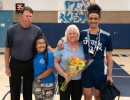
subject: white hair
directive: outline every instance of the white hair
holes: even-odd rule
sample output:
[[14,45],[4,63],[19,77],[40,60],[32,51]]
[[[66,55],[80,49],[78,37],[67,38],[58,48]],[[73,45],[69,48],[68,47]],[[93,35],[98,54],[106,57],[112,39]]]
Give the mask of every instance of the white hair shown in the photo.
[[77,26],[73,24],[72,24],[68,26],[65,32],[64,41],[64,42],[68,42],[67,35],[68,35],[68,31],[71,29],[78,34],[78,36],[77,40],[79,40],[80,34],[79,30]]

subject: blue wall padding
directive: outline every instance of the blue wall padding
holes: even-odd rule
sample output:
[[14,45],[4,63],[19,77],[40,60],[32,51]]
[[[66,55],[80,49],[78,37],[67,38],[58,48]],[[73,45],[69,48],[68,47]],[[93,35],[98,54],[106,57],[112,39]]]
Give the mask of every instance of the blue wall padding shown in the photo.
[[[108,24],[104,23],[99,25],[101,29],[106,30],[104,31],[110,32],[112,36],[113,46],[114,49],[118,48],[119,49],[126,49],[130,48],[130,24]],[[64,36],[65,29],[66,29],[69,24],[67,23],[33,23],[39,26],[43,31],[46,36],[49,43],[52,47],[56,47],[58,40],[63,36]],[[83,24],[81,23],[77,23],[79,24],[75,24],[79,27],[80,30],[85,29],[89,28],[88,27],[88,24],[87,23]]]

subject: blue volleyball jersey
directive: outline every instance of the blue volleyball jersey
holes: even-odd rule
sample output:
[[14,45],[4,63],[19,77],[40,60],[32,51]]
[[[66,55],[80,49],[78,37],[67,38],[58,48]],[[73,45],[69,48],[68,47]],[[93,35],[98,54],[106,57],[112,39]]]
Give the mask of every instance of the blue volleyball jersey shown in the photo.
[[[53,68],[54,66],[54,59],[53,55],[49,50],[48,53],[48,60],[47,58],[48,62],[49,63],[46,63],[44,57],[45,55],[42,53],[37,53],[34,58],[33,66],[34,70],[34,81],[37,79],[35,78],[39,76],[38,75],[42,74],[43,72],[47,70],[47,68]],[[55,77],[53,73],[53,72],[46,77],[41,79],[41,83],[51,83],[55,81]]]
[[[99,35],[90,34],[89,32],[89,29],[87,29],[82,31],[81,30],[80,37],[80,41],[82,42],[83,46],[84,53],[85,55],[90,57],[91,58],[95,60],[103,60],[104,58],[104,51],[106,47],[106,51],[112,51],[113,50],[112,46],[112,42],[110,33],[106,32],[101,29],[100,28],[98,34],[101,34]],[[91,55],[88,50],[89,49],[88,46],[88,33],[89,35],[90,41],[89,45],[90,43],[90,48],[94,49],[95,48],[97,44],[100,44],[98,46],[98,50],[96,51],[95,56],[91,56]],[[99,43],[97,39],[97,38],[97,36],[99,40],[100,39]]]
[[83,46],[84,53],[86,57],[85,58],[89,56],[91,58],[94,60],[83,72],[82,75],[82,85],[84,88],[88,88],[95,87],[96,89],[100,89],[100,87],[101,83],[106,81],[107,79],[107,75],[103,72],[107,69],[104,66],[104,51],[106,48],[106,51],[111,51],[113,50],[112,46],[112,42],[110,34],[106,32],[101,29],[99,29],[98,34],[98,35],[91,34],[88,29],[87,30],[83,30],[80,35],[80,41],[82,42]]

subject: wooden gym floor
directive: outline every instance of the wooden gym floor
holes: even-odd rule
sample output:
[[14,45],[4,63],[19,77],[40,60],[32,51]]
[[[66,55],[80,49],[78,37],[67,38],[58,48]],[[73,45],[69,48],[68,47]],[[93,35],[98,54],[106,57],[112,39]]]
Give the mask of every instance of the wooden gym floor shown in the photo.
[[[114,63],[113,70],[113,77],[115,84],[120,91],[121,91],[121,95],[120,100],[130,100],[130,85],[129,87],[130,81],[130,49],[114,49],[113,54],[113,59]],[[5,74],[5,71],[4,66],[5,68],[4,59],[4,48],[0,48],[0,100],[2,100],[2,99],[9,91],[9,83],[8,78]],[[10,100],[10,93],[9,93],[4,100]],[[59,95],[56,95],[56,96],[55,100],[59,100]],[[22,97],[22,93],[21,96],[21,100],[23,100]],[[83,100],[84,100],[83,96],[82,99]],[[115,99],[117,100],[117,98]],[[33,97],[34,99],[34,96]]]

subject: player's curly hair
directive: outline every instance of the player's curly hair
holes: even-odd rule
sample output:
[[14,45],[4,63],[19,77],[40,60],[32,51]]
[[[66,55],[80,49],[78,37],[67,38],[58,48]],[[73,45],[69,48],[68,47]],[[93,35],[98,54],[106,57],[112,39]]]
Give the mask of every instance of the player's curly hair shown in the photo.
[[101,10],[102,10],[100,6],[96,4],[90,4],[87,9],[88,13],[87,11],[87,16],[89,16],[89,14],[93,13],[97,13],[99,16],[100,19],[101,15]]

